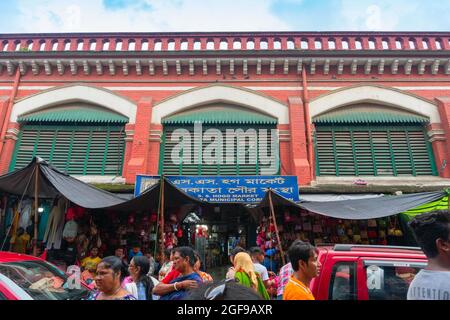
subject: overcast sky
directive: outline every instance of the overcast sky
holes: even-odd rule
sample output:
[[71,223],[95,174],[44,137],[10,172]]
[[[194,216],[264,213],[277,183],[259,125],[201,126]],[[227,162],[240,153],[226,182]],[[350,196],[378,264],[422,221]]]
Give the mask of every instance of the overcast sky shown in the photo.
[[71,0],[0,0],[0,33],[75,32],[158,32],[183,31],[450,31],[450,0]]

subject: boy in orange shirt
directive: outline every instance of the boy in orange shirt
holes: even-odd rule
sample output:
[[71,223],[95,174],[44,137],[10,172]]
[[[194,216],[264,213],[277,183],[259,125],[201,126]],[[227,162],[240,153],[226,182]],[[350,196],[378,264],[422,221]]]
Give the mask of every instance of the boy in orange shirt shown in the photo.
[[294,271],[287,284],[284,290],[283,296],[283,300],[316,300],[309,288],[311,280],[317,276],[320,268],[320,263],[317,258],[317,249],[309,243],[304,242],[300,240],[296,240],[292,244],[288,251],[288,255]]

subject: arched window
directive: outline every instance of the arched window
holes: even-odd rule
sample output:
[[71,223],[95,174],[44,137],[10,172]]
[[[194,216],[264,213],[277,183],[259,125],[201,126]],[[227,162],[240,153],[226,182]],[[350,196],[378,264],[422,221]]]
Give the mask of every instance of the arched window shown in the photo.
[[267,50],[268,48],[268,43],[267,39],[261,39],[260,44],[260,49],[263,50]]
[[308,45],[308,41],[306,39],[302,39],[301,42],[301,49],[308,49],[309,47]]
[[97,47],[97,40],[93,39],[90,42],[89,50],[91,51],[95,51]]
[[389,42],[385,39],[383,39],[382,42],[382,47],[384,50],[388,50],[389,48]]
[[250,50],[254,50],[255,48],[255,43],[253,39],[248,39],[247,42],[247,49]]
[[77,45],[77,51],[82,51],[83,49],[84,41],[82,40],[78,40]]
[[328,42],[328,49],[331,50],[335,50],[336,48],[336,44],[334,39],[329,39]]
[[58,49],[58,40],[54,40],[52,43],[52,51],[57,51]]
[[274,44],[274,50],[281,50],[281,43],[280,39],[275,39]]
[[162,49],[162,44],[161,40],[155,40],[154,45],[154,51],[161,51]]
[[213,39],[209,39],[207,40],[206,49],[209,50],[215,50],[214,40]]
[[196,50],[201,50],[201,41],[197,39],[194,41],[194,44],[193,49]]
[[375,41],[372,39],[371,38],[368,42],[369,46],[369,49],[373,50],[377,47],[375,45]]
[[361,50],[362,48],[362,43],[360,39],[356,39],[355,43],[355,47],[357,50]]
[[220,44],[220,50],[228,50],[228,43],[226,39],[221,39]]
[[168,51],[174,51],[175,49],[175,41],[172,39],[171,38],[168,42]]
[[426,39],[423,39],[422,43],[423,49],[428,50],[429,49],[428,42]]
[[188,51],[188,40],[184,39],[182,39],[180,45],[180,50],[186,51],[187,49]]
[[322,43],[320,39],[316,39],[315,42],[315,49],[322,49]]
[[71,41],[69,40],[65,40],[64,45],[64,51],[70,51]]
[[31,51],[33,46],[33,42],[34,41],[31,40],[27,41],[27,48],[30,52]]
[[409,39],[409,48],[413,50],[415,49],[415,44],[414,39]]
[[402,49],[402,43],[400,39],[396,39],[396,43],[395,41],[396,45],[396,49],[398,50]]
[[437,50],[441,50],[442,49],[441,40],[442,39],[436,39],[435,41],[435,45]]
[[239,39],[235,39],[233,42],[233,49],[238,50],[242,48],[241,40]]
[[103,45],[102,50],[104,51],[108,51],[110,46],[110,42],[107,38],[106,40],[103,40]]
[[348,50],[349,48],[349,44],[348,39],[343,39],[342,42],[342,49],[344,50]]
[[3,42],[3,51],[8,51],[9,43],[7,40]]
[[142,40],[141,45],[141,51],[145,51],[149,50],[149,41],[145,39],[146,40]]
[[128,46],[128,50],[131,51],[135,51],[136,47],[136,41],[132,39],[133,40],[129,40]]
[[21,47],[21,45],[20,41],[16,41],[15,44],[15,51],[20,51]]
[[295,44],[294,40],[290,39],[288,39],[287,44],[287,48],[288,50],[292,50],[295,49]]
[[122,49],[123,41],[121,39],[117,39],[116,42],[115,52],[116,51],[121,51]]

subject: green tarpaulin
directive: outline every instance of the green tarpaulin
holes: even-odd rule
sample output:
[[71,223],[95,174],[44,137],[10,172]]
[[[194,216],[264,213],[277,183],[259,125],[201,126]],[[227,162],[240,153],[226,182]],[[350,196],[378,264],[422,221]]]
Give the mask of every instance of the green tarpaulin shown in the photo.
[[420,206],[413,209],[411,209],[402,213],[410,219],[414,217],[419,214],[436,210],[448,210],[448,196],[445,196],[440,199]]

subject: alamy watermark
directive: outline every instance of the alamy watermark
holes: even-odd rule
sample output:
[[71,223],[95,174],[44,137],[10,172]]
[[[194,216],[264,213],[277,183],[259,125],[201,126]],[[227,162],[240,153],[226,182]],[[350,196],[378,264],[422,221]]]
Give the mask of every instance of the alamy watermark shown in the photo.
[[171,159],[172,163],[178,165],[182,164],[207,165],[252,165],[259,166],[261,174],[266,175],[274,175],[278,173],[279,169],[278,129],[267,129],[261,128],[257,130],[252,128],[246,130],[240,129],[226,129],[225,131],[215,128],[210,128],[203,132],[203,127],[201,122],[195,122],[193,133],[186,129],[182,128],[175,129],[172,133],[170,141],[177,144],[173,147],[171,154]]
[[72,290],[81,288],[81,271],[79,267],[75,265],[72,265],[67,268],[66,274],[68,275],[67,284],[68,289]]

